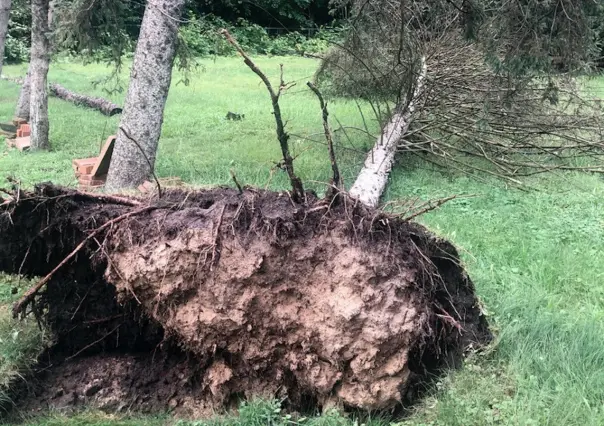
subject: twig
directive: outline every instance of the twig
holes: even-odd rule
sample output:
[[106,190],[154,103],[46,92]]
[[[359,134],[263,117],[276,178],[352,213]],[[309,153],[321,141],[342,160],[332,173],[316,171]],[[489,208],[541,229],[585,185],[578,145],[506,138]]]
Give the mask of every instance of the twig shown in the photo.
[[282,119],[279,103],[279,98],[282,91],[288,87],[283,81],[283,66],[280,67],[281,71],[279,90],[275,92],[267,76],[263,73],[226,29],[221,29],[219,32],[238,52],[243,58],[245,63],[254,73],[258,75],[266,87],[270,95],[272,103],[274,115],[277,127],[277,135],[280,145],[283,157],[283,161],[292,186],[292,197],[296,202],[300,203],[305,200],[303,184],[301,180],[296,175],[294,171],[293,160],[290,154],[288,142],[289,136],[285,131],[285,126]]
[[447,202],[457,198],[457,195],[453,195],[448,197],[436,200],[432,200],[424,204],[425,207],[418,211],[403,218],[404,221],[409,221],[416,217],[438,208]]
[[148,164],[150,169],[150,173],[151,173],[154,179],[157,186],[158,192],[158,198],[162,199],[162,192],[160,183],[154,171],[154,168],[149,159],[140,145],[124,128],[120,126],[119,129],[124,135],[138,147]]
[[120,318],[122,318],[126,315],[122,314],[119,314],[103,318],[91,320],[84,321],[81,323],[89,325],[96,324],[97,324],[109,321]]
[[331,164],[333,176],[332,177],[332,183],[328,190],[328,197],[330,198],[336,195],[341,185],[340,174],[336,159],[333,143],[333,139],[331,131],[329,127],[327,105],[321,93],[317,87],[309,81],[307,85],[315,94],[319,100],[322,112],[323,125],[326,139],[327,140],[329,156]]
[[133,289],[131,284],[126,281],[115,264],[114,263],[109,254],[105,249],[103,245],[99,242],[97,238],[94,238],[95,241],[99,247],[99,248],[103,253],[111,267],[126,286],[134,298],[140,306],[142,304],[136,295]]
[[243,194],[243,190],[242,187],[238,181],[235,173],[233,169],[230,169],[230,174],[235,184],[238,189],[240,194]]
[[65,361],[71,360],[72,359],[76,357],[83,352],[93,346],[102,341],[108,337],[116,331],[122,324],[120,324],[117,326],[108,333],[103,336],[95,341],[87,345],[74,354],[66,358]]
[[66,257],[48,274],[43,278],[34,286],[29,289],[13,307],[12,313],[14,318],[18,316],[20,312],[24,310],[41,288],[44,287],[57,271],[62,267],[80,251],[84,247],[86,243],[97,235],[102,231],[112,225],[130,217],[158,208],[155,206],[146,206],[119,216],[107,222],[95,230],[79,243],[77,247]]
[[98,201],[127,206],[135,207],[141,205],[141,202],[123,197],[109,195],[99,194],[83,193],[85,192],[76,191],[75,195],[79,198],[94,201]]
[[216,228],[214,236],[214,241],[212,249],[212,263],[209,270],[213,270],[213,266],[215,265],[216,256],[220,233],[220,228],[222,225],[224,214],[226,208],[226,204],[223,204],[222,207],[219,218]]

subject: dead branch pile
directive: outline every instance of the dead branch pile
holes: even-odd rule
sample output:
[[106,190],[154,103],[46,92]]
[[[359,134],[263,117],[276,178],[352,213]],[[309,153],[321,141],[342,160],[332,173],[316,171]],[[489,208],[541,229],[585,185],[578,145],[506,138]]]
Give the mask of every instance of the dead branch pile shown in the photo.
[[[16,305],[15,314],[35,313],[48,323],[57,336],[57,351],[68,360],[115,350],[151,351],[159,359],[170,359],[169,342],[175,342],[197,366],[181,370],[173,394],[154,408],[161,410],[164,403],[188,413],[195,407],[226,407],[238,398],[261,395],[283,398],[295,410],[311,402],[315,407],[336,404],[367,410],[388,409],[413,398],[434,374],[459,362],[465,349],[488,342],[490,334],[474,293],[474,287],[460,265],[454,246],[438,239],[421,226],[368,208],[339,193],[339,202],[330,204],[306,194],[308,205],[295,204],[287,193],[222,189],[194,192],[166,191],[162,200],[148,201],[84,194],[43,184],[32,193],[16,192],[0,206],[0,271],[47,277]],[[89,401],[91,375],[81,383],[72,383],[69,398]],[[95,389],[114,389],[120,382],[114,373],[94,376]],[[134,406],[141,405],[140,395],[116,393]],[[54,393],[45,401],[51,405],[64,403],[64,395]],[[189,365],[177,356],[172,362]]]
[[599,103],[590,98],[580,83],[570,78],[546,76],[512,81],[507,76],[498,74],[484,62],[483,55],[475,44],[465,42],[457,35],[442,38],[432,44],[431,54],[427,59],[429,70],[423,107],[410,132],[400,146],[405,151],[430,153],[431,159],[444,166],[466,171],[475,171],[493,174],[515,182],[517,177],[557,170],[581,170],[589,172],[604,173],[604,117]]
[[[429,4],[423,0],[400,2],[388,0],[352,1],[352,15],[348,37],[326,56],[316,78],[331,95],[361,98],[369,101],[383,129],[376,145],[387,134],[400,134],[398,144],[401,152],[427,154],[420,157],[429,162],[465,173],[493,175],[520,184],[519,177],[556,170],[575,170],[604,173],[604,114],[599,99],[594,99],[581,79],[570,73],[552,72],[551,55],[563,56],[566,69],[575,69],[589,59],[591,50],[584,46],[589,35],[589,12],[580,3],[569,5],[569,15],[553,13],[551,31],[541,32],[544,27],[530,19],[550,19],[544,11],[536,16],[521,13],[522,7],[515,2],[500,2],[501,14],[497,8],[472,15],[475,2],[465,2],[462,8],[447,0]],[[413,124],[398,119],[398,133],[391,132],[392,118],[412,108],[417,112],[411,118]],[[534,1],[534,7],[549,9],[553,4]],[[419,80],[423,81],[421,95],[412,96]],[[420,58],[425,58],[426,76],[421,71]],[[576,34],[574,41],[566,39],[568,34]],[[515,31],[503,31],[508,27]]]

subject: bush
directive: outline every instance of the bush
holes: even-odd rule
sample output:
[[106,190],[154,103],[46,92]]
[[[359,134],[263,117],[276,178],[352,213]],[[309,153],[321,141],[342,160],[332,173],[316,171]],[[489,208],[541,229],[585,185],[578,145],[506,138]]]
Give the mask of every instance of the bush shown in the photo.
[[8,63],[12,63],[25,62],[29,60],[29,46],[27,43],[28,40],[23,38],[17,38],[13,37],[9,32],[5,41],[5,50],[4,54],[5,56],[4,60]]
[[11,63],[25,61],[29,61],[29,53],[31,26],[31,16],[29,2],[25,0],[14,0],[12,5],[4,53],[6,62]]
[[215,55],[220,56],[229,56],[235,53],[231,46],[218,34],[219,29],[227,28],[246,52],[253,54],[288,55],[302,55],[308,53],[314,54],[324,52],[330,44],[339,39],[340,31],[326,28],[320,30],[312,37],[307,37],[297,32],[292,32],[281,36],[271,37],[263,27],[240,18],[235,24],[231,24],[220,18],[210,15],[199,18],[191,15],[186,19],[190,22],[180,28],[180,39],[186,44],[189,51],[196,55],[201,56]]
[[[234,50],[217,32],[222,28],[227,28],[237,40],[244,50],[251,54],[290,55],[318,54],[326,51],[329,46],[341,38],[341,29],[327,28],[321,28],[311,37],[307,37],[297,32],[291,32],[287,34],[272,37],[259,25],[240,18],[234,23],[230,23],[218,17],[211,15],[197,17],[192,12],[186,18],[188,23],[180,28],[179,39],[186,46],[186,50],[195,56],[203,57],[212,55],[221,56],[230,56],[235,54]],[[5,53],[7,62],[29,61],[29,37],[31,21],[27,8],[23,7],[11,19]],[[92,61],[109,61],[116,56],[110,46],[96,48],[94,53],[87,52]],[[125,52],[133,52],[135,45],[135,39],[130,44],[123,46]]]

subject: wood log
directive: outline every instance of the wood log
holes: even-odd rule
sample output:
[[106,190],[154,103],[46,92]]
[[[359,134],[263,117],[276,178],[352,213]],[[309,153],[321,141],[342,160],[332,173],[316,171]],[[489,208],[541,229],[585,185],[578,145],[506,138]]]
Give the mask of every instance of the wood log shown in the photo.
[[[60,85],[52,82],[49,86],[50,94],[63,100],[88,107],[99,111],[105,115],[112,117],[111,116],[122,113],[122,109],[119,105],[115,104],[108,100],[101,98],[84,95],[73,92]],[[17,77],[17,78],[1,75],[0,79],[13,82],[13,83],[21,85],[26,81],[22,78]]]
[[24,79],[19,77],[12,77],[4,75],[2,75],[1,74],[0,79],[14,83],[20,85],[22,85],[24,81]]
[[351,196],[367,206],[376,208],[388,181],[389,173],[394,162],[396,152],[402,138],[408,130],[413,118],[413,115],[424,90],[424,83],[427,71],[425,59],[423,59],[421,68],[413,95],[406,108],[397,107],[395,112],[383,129],[374,146],[367,156],[364,165],[349,192]]
[[58,84],[52,83],[49,87],[52,95],[64,100],[74,103],[77,105],[82,105],[99,111],[103,114],[111,117],[111,116],[122,113],[122,108],[110,101],[102,98],[84,95],[73,92]]

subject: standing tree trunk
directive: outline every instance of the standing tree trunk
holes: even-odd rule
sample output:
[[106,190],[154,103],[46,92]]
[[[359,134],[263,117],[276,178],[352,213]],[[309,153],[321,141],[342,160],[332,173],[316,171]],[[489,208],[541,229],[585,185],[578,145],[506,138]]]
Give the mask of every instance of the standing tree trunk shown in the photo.
[[[23,120],[28,122],[30,117],[30,105],[31,89],[30,72],[29,68],[27,74],[23,82],[15,113],[15,118],[19,120]],[[48,19],[49,24],[49,28],[52,28],[53,19],[54,11],[54,7],[57,0],[51,0],[49,4]]]
[[424,82],[427,70],[425,59],[422,59],[421,68],[415,84],[415,90],[405,109],[397,106],[396,111],[383,129],[382,133],[369,153],[361,170],[349,192],[351,196],[358,199],[361,203],[374,208],[378,206],[380,198],[387,184],[390,171],[394,163],[395,155],[401,140],[409,128],[416,108],[424,89]]
[[32,38],[30,72],[31,95],[30,100],[31,150],[49,149],[48,91],[47,84],[47,76],[49,68],[50,56],[49,27],[49,0],[32,0]]
[[117,190],[125,188],[136,187],[152,175],[163,119],[164,109],[169,90],[177,42],[178,23],[186,0],[150,0],[147,4],[143,19],[131,73],[129,86],[120,126],[131,136],[132,140],[123,131],[119,131],[117,137],[106,184],[108,190]]
[[23,81],[23,85],[22,85],[15,113],[15,119],[22,120],[29,122],[30,114],[30,107],[31,85],[30,73],[29,68],[27,74]]
[[11,0],[0,0],[0,76],[2,72],[2,67],[4,59],[5,44],[8,28],[9,18],[11,7]]

